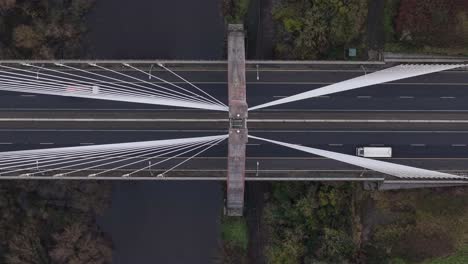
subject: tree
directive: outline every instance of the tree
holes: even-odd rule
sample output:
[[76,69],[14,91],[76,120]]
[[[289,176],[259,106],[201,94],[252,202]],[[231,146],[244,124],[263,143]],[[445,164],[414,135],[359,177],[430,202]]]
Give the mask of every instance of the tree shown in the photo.
[[351,237],[343,231],[334,229],[324,228],[323,230],[323,234],[320,241],[320,247],[317,252],[320,259],[331,261],[334,263],[340,263],[347,259],[351,258],[355,250],[355,246]]
[[[315,59],[326,55],[331,49],[348,45],[357,39],[365,27],[367,14],[367,0],[324,0],[302,1],[290,1],[282,0],[283,3],[276,7],[273,13],[274,19],[278,21],[278,42],[276,48],[276,52],[281,58],[296,59]],[[287,49],[289,45],[292,49]]]
[[14,8],[16,4],[16,0],[0,0],[0,13],[3,12],[10,10]]
[[83,264],[110,264],[112,259],[112,251],[110,243],[95,229],[92,229],[82,223],[74,223],[64,229],[63,232],[52,235],[55,242],[55,247],[51,250],[50,255],[54,263]]
[[422,44],[434,46],[459,45],[466,46],[466,37],[457,33],[456,27],[460,23],[459,19],[468,13],[468,1],[460,0],[427,0],[423,1],[413,0],[401,0],[398,14],[396,18],[396,30],[400,35],[402,39],[410,40],[416,44]]
[[70,8],[72,13],[73,14],[78,17],[80,17],[82,16],[94,5],[95,1],[96,0],[72,0]]
[[8,242],[8,252],[5,257],[6,263],[11,264],[49,264],[49,258],[46,249],[41,240],[41,234],[37,228],[37,224],[35,221],[29,220],[21,227],[20,231],[15,233],[12,238]]
[[33,27],[26,25],[20,25],[15,28],[13,33],[14,45],[19,48],[32,49],[37,47],[41,45],[44,41],[44,36],[38,33]]
[[276,243],[269,245],[266,249],[266,256],[268,260],[268,263],[275,264],[297,264],[301,263],[302,256],[304,255],[305,249],[303,238],[304,236],[303,231],[300,227],[295,229],[289,229],[283,230],[284,234],[284,238],[280,241],[276,241]]

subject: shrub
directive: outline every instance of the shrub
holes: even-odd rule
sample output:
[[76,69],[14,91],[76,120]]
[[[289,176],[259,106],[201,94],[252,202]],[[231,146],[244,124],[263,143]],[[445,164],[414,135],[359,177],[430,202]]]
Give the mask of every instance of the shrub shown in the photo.
[[324,259],[330,261],[334,263],[338,263],[343,262],[347,259],[351,258],[355,251],[355,246],[351,237],[342,230],[331,229],[329,228],[324,228],[323,233],[320,240],[320,246],[317,251],[320,259]]
[[31,49],[35,48],[41,45],[44,41],[44,36],[39,33],[34,29],[30,26],[26,25],[20,25],[14,29],[13,37],[14,41],[16,47],[20,48]]
[[236,218],[231,217],[227,218],[224,218],[222,222],[222,237],[223,241],[233,247],[239,248],[243,250],[247,250],[248,242],[248,236],[247,225],[244,218]]
[[278,32],[276,53],[278,57],[290,59],[314,59],[327,55],[330,50],[337,46],[345,46],[358,39],[365,28],[367,15],[367,0],[338,0],[332,1],[326,0],[304,1],[289,1],[283,0],[273,9],[273,17],[277,22]]

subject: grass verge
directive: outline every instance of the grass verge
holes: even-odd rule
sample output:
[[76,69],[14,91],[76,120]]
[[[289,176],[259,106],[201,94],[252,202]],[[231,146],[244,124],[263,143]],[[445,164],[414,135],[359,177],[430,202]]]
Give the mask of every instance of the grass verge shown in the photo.
[[224,217],[222,221],[222,239],[225,243],[229,244],[229,246],[244,250],[245,251],[247,250],[248,242],[248,231],[246,222],[244,218]]

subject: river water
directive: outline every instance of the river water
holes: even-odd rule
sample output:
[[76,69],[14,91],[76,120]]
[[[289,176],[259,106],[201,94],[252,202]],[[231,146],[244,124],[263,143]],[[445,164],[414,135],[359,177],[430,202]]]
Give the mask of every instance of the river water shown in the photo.
[[[111,235],[114,246],[113,263],[118,264],[175,263],[211,263],[218,253],[220,230],[220,218],[222,214],[223,200],[222,184],[218,182],[117,182],[113,183],[112,205],[99,222],[105,232]],[[220,0],[98,0],[93,10],[87,18],[89,30],[87,41],[93,58],[106,59],[221,59],[223,54],[224,24],[220,12]]]
[[97,0],[95,7],[88,17],[88,22],[90,30],[89,40],[93,57],[103,59],[220,59],[224,48],[223,44],[225,32],[225,27],[220,10],[221,0]]

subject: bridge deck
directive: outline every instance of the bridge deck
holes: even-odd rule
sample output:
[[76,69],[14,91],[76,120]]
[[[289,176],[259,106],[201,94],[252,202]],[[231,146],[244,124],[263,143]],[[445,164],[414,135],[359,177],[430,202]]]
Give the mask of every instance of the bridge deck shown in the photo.
[[244,34],[242,25],[229,25],[228,46],[228,82],[229,104],[229,115],[231,122],[229,133],[228,167],[227,188],[227,205],[228,215],[242,215],[244,199],[244,185],[246,152],[247,134],[246,122],[247,114],[246,91],[245,60]]

